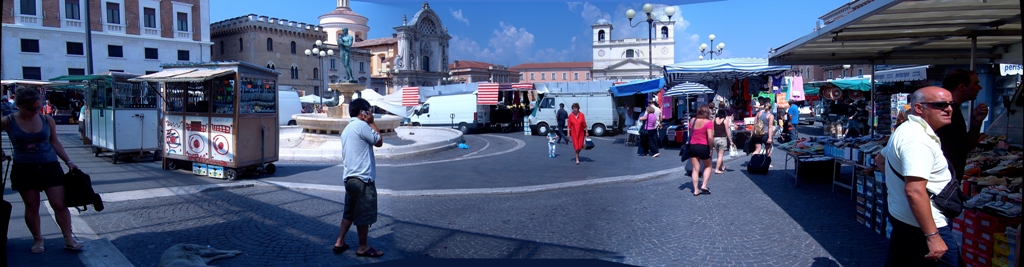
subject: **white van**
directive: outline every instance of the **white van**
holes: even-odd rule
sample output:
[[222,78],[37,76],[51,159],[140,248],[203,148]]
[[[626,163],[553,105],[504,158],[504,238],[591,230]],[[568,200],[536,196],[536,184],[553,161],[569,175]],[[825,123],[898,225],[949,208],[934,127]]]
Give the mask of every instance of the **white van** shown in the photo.
[[484,105],[477,105],[477,96],[474,92],[469,94],[447,95],[442,95],[430,97],[422,104],[416,107],[413,114],[410,118],[410,123],[414,126],[458,126],[458,129],[464,133],[468,133],[471,129],[486,128],[490,115],[490,106]]
[[278,107],[279,125],[297,125],[296,120],[291,117],[293,115],[302,113],[302,108],[297,91],[284,91],[278,91],[279,103]]
[[584,114],[587,124],[587,129],[595,136],[603,136],[609,133],[608,131],[618,131],[620,127],[617,122],[618,115],[611,94],[606,92],[577,92],[573,93],[545,93],[537,106],[535,114],[531,119],[531,128],[534,134],[545,135],[553,128],[557,126],[557,119],[556,114],[559,108],[559,104],[564,104],[566,112],[571,113],[571,107],[573,103],[579,103],[580,107],[580,111]]

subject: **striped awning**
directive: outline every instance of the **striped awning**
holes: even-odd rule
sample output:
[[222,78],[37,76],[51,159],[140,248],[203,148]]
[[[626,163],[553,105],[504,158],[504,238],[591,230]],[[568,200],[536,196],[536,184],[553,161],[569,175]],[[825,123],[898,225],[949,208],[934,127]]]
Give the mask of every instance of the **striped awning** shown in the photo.
[[694,83],[690,82],[686,82],[681,84],[677,85],[666,91],[664,95],[673,97],[680,96],[700,94],[711,94],[715,92],[708,87],[702,84]]
[[533,83],[513,83],[512,86],[513,90],[535,90],[534,85]]
[[667,65],[663,68],[667,85],[672,86],[686,82],[698,82],[713,81],[723,79],[740,79],[752,76],[769,75],[777,75],[790,69],[790,66],[769,66],[767,59],[751,58],[731,58],[729,59],[700,60]]
[[512,88],[511,84],[489,83],[479,83],[477,93],[477,105],[497,105],[499,97],[499,91],[504,87],[508,89]]
[[419,99],[420,101],[419,91],[419,87],[405,87],[401,89],[402,93],[402,106],[416,106],[420,104]]

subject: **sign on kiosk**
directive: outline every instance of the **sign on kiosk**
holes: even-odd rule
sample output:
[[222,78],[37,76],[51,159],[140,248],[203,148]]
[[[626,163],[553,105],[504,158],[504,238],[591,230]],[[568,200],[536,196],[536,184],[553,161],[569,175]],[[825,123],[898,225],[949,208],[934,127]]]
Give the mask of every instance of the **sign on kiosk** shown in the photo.
[[1022,65],[1020,64],[1000,64],[1000,72],[1002,76],[1015,75],[1020,75],[1024,74],[1024,69],[1022,69]]

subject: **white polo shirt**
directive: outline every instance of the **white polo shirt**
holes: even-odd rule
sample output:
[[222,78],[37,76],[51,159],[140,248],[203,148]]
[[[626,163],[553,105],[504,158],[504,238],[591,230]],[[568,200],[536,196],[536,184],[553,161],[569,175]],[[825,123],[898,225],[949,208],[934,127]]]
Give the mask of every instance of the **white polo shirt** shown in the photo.
[[[895,130],[882,152],[888,163],[905,177],[912,176],[927,179],[926,189],[938,195],[951,179],[951,175],[945,158],[941,149],[940,141],[936,134],[921,117],[914,115],[908,115],[908,120]],[[888,187],[888,201],[889,213],[896,219],[902,222],[916,227],[920,227],[911,210],[907,199],[904,181],[900,179],[893,173],[891,168],[885,167],[886,183]],[[935,207],[934,202],[930,202],[932,217],[936,227],[943,227],[948,225],[947,218]]]

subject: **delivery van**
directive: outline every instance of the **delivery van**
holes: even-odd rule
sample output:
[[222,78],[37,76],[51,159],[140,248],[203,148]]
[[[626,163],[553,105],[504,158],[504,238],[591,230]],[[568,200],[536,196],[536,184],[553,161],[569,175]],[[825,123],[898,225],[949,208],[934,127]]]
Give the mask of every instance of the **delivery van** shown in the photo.
[[416,107],[413,114],[410,118],[410,123],[414,126],[442,126],[455,127],[464,133],[468,133],[472,130],[488,127],[488,120],[490,117],[491,106],[483,105],[477,105],[477,96],[475,92],[470,94],[446,95],[433,96],[429,98],[422,104]]
[[279,103],[278,107],[279,125],[297,125],[296,120],[291,116],[293,115],[302,113],[302,108],[297,91],[284,91],[278,91]]
[[531,119],[531,128],[534,133],[540,135],[547,135],[548,132],[557,126],[557,119],[556,115],[559,108],[559,104],[564,104],[566,112],[571,113],[571,108],[573,103],[578,103],[580,106],[580,111],[584,114],[587,124],[587,128],[593,136],[601,136],[608,135],[610,131],[619,131],[620,127],[617,122],[618,115],[611,94],[606,92],[584,92],[564,93],[561,92],[557,93],[546,93],[536,106],[536,111]]

